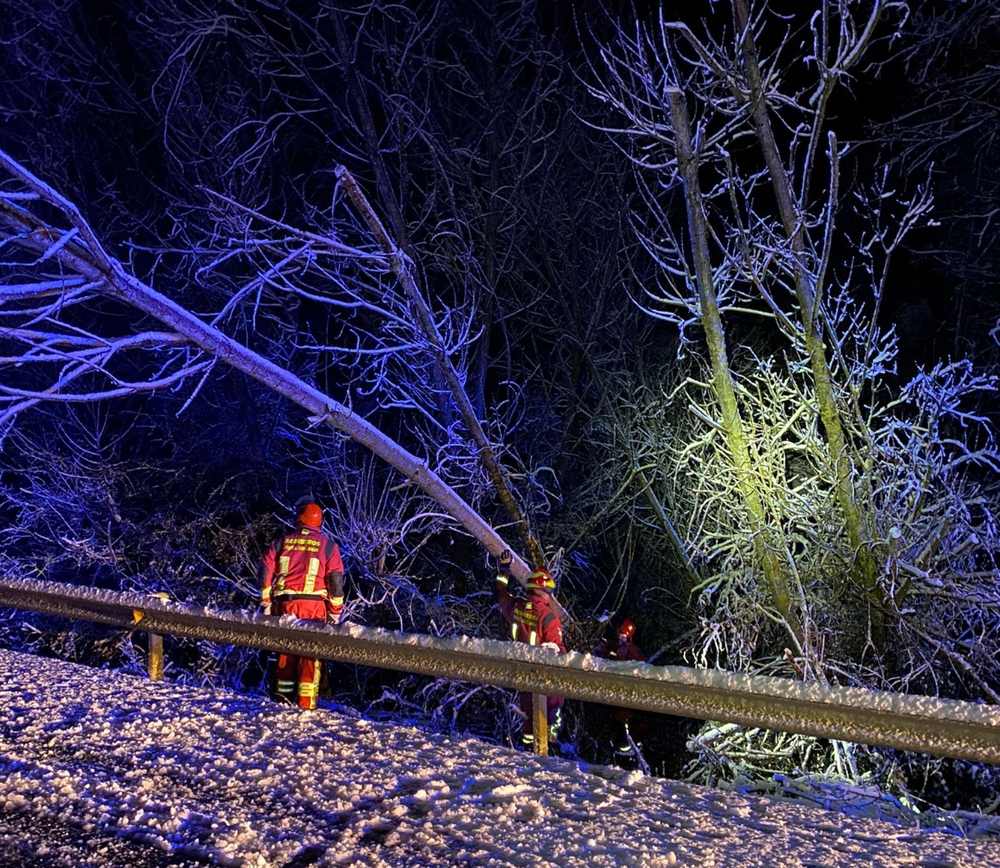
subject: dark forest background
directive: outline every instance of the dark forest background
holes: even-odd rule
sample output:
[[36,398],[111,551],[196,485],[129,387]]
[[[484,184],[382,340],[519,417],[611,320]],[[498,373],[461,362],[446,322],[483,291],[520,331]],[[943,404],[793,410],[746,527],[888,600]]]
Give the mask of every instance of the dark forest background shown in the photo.
[[[348,168],[410,264],[450,362],[558,581],[569,647],[586,652],[625,615],[653,660],[998,703],[997,363],[1000,16],[992,2],[752,2],[749,13],[776,150],[796,197],[792,230],[775,204],[737,3],[553,4],[516,0],[344,4],[175,0],[99,2],[0,3],[0,147],[76,205],[105,248],[130,273],[356,412],[427,462],[519,548],[518,536],[443,376],[438,353],[391,270],[356,253],[376,250],[334,170]],[[61,309],[0,297],[0,575],[169,594],[176,599],[252,609],[257,603],[256,563],[304,493],[316,496],[345,555],[351,621],[437,635],[501,636],[488,557],[433,501],[363,449],[259,383],[164,340],[123,350],[68,386],[53,386],[59,362],[38,363],[42,326],[115,340],[159,327],[120,301],[95,293]],[[984,805],[996,791],[995,770],[804,738],[663,719],[645,723],[645,750],[655,770],[700,780],[764,779],[775,773],[837,775],[947,805]],[[508,692],[331,666],[326,693],[344,704],[507,739],[514,717]],[[138,638],[0,611],[0,644],[102,665],[139,668]],[[194,683],[265,689],[266,658],[244,649],[170,643],[168,676]],[[603,715],[570,705],[565,749],[607,759]],[[0,249],[5,282],[18,285],[37,263],[16,255],[8,233]],[[707,216],[703,262],[689,216],[695,190]],[[693,156],[686,163],[674,92],[683,93]],[[833,381],[826,400],[815,388],[818,357]],[[845,446],[832,450],[829,411],[842,421]],[[167,371],[192,370],[154,389]],[[721,316],[710,318],[707,287]]]

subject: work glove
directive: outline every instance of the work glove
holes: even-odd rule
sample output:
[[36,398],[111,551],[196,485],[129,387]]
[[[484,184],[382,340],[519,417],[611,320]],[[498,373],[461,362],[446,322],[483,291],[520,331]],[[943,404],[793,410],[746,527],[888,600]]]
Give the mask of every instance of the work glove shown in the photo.
[[343,605],[330,602],[328,602],[327,609],[327,623],[335,625],[339,625],[341,623],[343,612]]
[[497,574],[496,579],[499,584],[506,586],[508,583],[513,556],[509,549],[504,549],[499,556],[497,562]]

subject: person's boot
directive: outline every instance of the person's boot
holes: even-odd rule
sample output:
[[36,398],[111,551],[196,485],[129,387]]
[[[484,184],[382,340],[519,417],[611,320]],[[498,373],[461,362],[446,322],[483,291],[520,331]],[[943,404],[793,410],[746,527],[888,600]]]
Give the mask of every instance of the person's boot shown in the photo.
[[615,754],[616,758],[624,758],[633,756],[634,752],[633,742],[630,736],[629,728],[627,722],[622,726],[622,731],[615,745]]

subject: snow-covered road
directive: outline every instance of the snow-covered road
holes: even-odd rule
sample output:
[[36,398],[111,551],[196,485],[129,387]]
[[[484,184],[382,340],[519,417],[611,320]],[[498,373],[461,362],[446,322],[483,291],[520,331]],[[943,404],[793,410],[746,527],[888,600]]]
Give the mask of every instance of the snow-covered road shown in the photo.
[[0,650],[0,860],[5,864],[59,865],[192,864],[300,865],[319,864],[388,865],[832,865],[857,860],[868,865],[1000,865],[999,845],[910,829],[758,797],[743,796],[554,759],[542,759],[470,739],[444,737],[412,727],[380,723],[327,711],[302,713],[261,700],[220,691],[196,690]]

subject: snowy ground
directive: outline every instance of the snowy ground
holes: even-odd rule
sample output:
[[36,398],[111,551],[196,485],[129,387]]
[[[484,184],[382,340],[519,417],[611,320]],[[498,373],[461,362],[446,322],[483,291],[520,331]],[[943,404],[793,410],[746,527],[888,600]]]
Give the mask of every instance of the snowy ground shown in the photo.
[[470,739],[448,738],[406,726],[383,724],[325,711],[305,713],[222,691],[194,690],[0,650],[0,862],[6,865],[174,865],[207,863],[298,866],[314,864],[423,865],[834,865],[857,860],[869,865],[1000,866],[1000,845],[910,829],[760,797],[742,796],[613,770],[530,756]]

